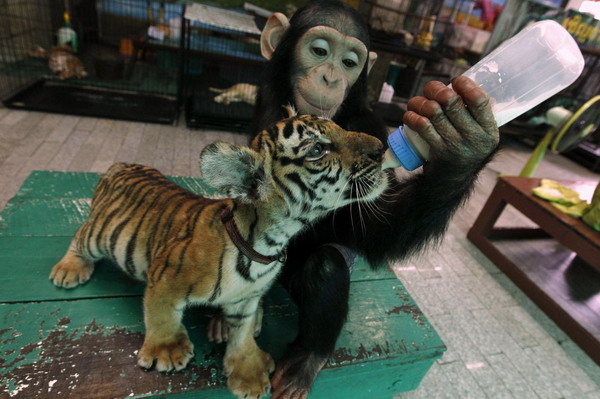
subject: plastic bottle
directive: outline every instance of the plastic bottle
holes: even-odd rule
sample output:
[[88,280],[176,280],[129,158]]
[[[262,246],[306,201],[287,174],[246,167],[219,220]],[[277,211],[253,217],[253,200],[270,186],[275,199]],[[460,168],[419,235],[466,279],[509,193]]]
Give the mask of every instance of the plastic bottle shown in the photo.
[[77,36],[76,32],[72,29],[70,20],[70,16],[68,12],[63,13],[64,21],[64,26],[59,29],[57,35],[57,40],[59,45],[65,44],[69,44],[74,53],[78,51],[78,43]]
[[[582,72],[584,65],[584,60],[576,42],[566,30],[557,22],[546,20],[532,24],[510,39],[505,42],[462,75],[472,79],[486,91],[492,100],[492,110],[498,126],[505,124],[573,83]],[[383,169],[401,166],[408,170],[413,170],[422,165],[429,156],[429,146],[418,134],[407,127],[401,126],[388,137],[389,148],[384,157]]]

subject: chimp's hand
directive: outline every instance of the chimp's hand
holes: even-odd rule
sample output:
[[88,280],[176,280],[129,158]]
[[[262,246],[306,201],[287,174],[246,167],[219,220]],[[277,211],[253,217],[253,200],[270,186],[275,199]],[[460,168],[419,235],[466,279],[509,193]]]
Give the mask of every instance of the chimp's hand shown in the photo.
[[424,96],[413,97],[408,103],[408,110],[404,115],[404,123],[419,134],[430,146],[430,163],[426,164],[425,171],[451,167],[456,174],[476,172],[496,149],[499,141],[499,132],[491,109],[490,98],[478,85],[468,78],[460,76],[452,80],[452,89],[440,82],[434,81],[427,83],[424,89]]

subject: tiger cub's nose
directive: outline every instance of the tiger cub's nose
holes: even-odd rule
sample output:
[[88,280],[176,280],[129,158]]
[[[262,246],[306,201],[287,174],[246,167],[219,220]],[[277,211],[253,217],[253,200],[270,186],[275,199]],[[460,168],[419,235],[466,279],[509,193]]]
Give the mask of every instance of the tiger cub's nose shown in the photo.
[[384,149],[383,145],[380,140],[373,137],[368,137],[368,138],[361,149],[361,153],[376,162],[381,163],[383,159]]
[[381,163],[383,159],[383,156],[384,152],[383,147],[379,149],[377,149],[367,154],[368,157],[374,161],[378,163]]

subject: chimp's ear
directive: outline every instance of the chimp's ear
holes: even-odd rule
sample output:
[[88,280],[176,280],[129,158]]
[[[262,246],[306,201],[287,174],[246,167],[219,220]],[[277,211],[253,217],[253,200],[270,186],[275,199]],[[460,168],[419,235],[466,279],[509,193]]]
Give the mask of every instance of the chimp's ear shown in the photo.
[[200,173],[206,183],[219,192],[223,193],[232,198],[250,201],[255,201],[261,198],[261,193],[264,189],[265,174],[262,156],[250,148],[238,146],[223,142],[216,142],[205,147],[200,155]]
[[269,17],[261,34],[260,43],[261,49],[261,53],[267,60],[271,59],[272,55],[279,44],[283,35],[290,25],[288,19],[284,14],[276,12]]
[[368,62],[367,60],[368,65],[368,69],[367,74],[371,72],[370,71],[375,63],[377,59],[377,53],[371,51],[368,55]]

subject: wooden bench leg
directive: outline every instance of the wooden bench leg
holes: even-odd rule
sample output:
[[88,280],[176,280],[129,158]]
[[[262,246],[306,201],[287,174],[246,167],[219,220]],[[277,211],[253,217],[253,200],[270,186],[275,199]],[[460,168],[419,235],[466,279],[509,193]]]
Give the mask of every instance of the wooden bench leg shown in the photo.
[[506,200],[502,197],[505,190],[505,185],[502,181],[498,181],[491,194],[481,211],[474,224],[468,232],[467,237],[474,242],[480,242],[483,237],[486,242],[496,222],[507,204]]
[[507,257],[490,241],[490,237],[494,236],[494,225],[507,204],[515,196],[508,192],[509,187],[503,182],[499,181],[472,227],[468,232],[467,238],[480,250],[535,303],[593,359],[600,366],[600,344],[597,338],[565,310],[520,268]]

